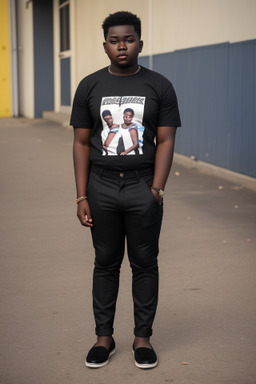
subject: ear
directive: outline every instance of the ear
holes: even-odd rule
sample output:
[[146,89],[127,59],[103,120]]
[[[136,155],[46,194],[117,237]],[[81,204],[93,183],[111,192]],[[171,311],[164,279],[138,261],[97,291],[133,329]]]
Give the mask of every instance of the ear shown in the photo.
[[106,42],[103,42],[103,46],[105,53],[107,53],[106,46]]
[[143,48],[143,42],[144,41],[140,40],[139,45],[139,53],[141,53]]

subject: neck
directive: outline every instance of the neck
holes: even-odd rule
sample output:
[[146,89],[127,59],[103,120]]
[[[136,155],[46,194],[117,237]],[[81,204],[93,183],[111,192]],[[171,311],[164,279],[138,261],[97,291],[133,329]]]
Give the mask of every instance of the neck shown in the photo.
[[117,67],[112,64],[108,67],[108,70],[110,74],[120,76],[128,76],[133,75],[139,72],[141,68],[141,66],[139,66],[136,62],[136,64],[128,68],[121,68]]

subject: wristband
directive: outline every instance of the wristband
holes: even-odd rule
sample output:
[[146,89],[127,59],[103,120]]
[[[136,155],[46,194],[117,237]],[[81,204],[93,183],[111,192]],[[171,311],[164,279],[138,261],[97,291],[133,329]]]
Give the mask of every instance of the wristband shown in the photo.
[[158,188],[152,186],[152,187],[149,188],[152,189],[156,191],[159,195],[162,199],[164,195],[164,191],[162,189],[158,189]]

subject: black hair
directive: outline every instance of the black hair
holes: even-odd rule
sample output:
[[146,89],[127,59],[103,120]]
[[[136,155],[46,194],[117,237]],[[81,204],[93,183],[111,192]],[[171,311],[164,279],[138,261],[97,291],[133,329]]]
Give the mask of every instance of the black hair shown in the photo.
[[134,110],[131,108],[126,108],[123,113],[124,115],[126,112],[130,112],[134,117]]
[[134,14],[130,12],[126,11],[120,11],[109,15],[104,21],[102,25],[103,30],[104,34],[104,38],[106,39],[108,32],[109,28],[113,26],[122,25],[130,25],[134,26],[134,30],[138,35],[140,40],[141,38],[141,20]]
[[102,117],[104,120],[104,117],[109,115],[112,116],[111,112],[109,111],[111,110],[104,110],[102,113]]

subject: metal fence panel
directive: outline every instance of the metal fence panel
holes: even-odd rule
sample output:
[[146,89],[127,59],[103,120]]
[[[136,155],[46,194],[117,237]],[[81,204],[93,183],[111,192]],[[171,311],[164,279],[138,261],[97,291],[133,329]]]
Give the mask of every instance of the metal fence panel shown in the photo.
[[182,120],[182,127],[178,131],[176,145],[176,151],[187,156],[193,156],[197,159],[241,173],[251,176],[256,178],[256,153],[255,149],[256,129],[256,40],[232,44],[227,43],[181,50],[169,53],[154,55],[153,60],[153,66],[154,70],[166,76],[173,84],[177,92]]

